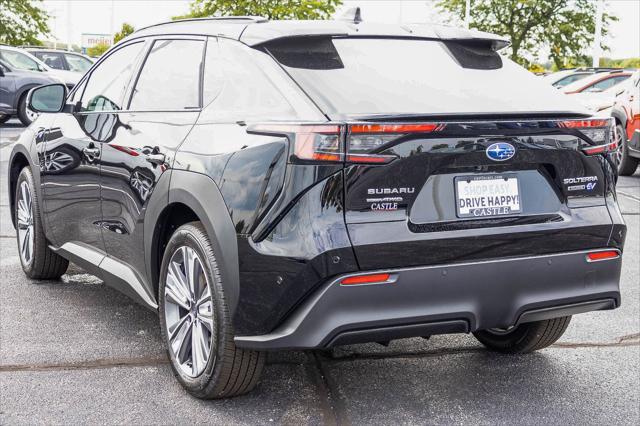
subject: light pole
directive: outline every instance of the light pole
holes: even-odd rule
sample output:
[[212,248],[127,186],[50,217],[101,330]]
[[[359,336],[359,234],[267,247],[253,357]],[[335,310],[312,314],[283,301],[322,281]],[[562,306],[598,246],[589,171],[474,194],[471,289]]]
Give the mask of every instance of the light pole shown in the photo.
[[67,51],[71,51],[72,50],[71,45],[71,1],[67,0],[66,5],[66,12],[67,40]]
[[602,53],[601,45],[602,29],[602,23],[604,8],[604,0],[596,0],[597,4],[594,40],[593,52],[592,65],[594,67],[599,67],[600,58]]
[[466,29],[469,29],[470,21],[470,14],[471,4],[471,0],[466,0],[465,7],[465,12],[464,25]]

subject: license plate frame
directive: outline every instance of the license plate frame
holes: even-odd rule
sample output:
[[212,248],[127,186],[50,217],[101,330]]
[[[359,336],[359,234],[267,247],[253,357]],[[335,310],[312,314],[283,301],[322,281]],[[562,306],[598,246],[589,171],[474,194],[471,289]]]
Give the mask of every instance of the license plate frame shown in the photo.
[[[520,185],[520,180],[516,173],[493,174],[458,176],[454,178],[454,187],[456,211],[456,217],[466,219],[473,218],[477,219],[488,218],[502,217],[518,215],[522,213],[522,193]],[[464,185],[474,186],[479,186],[479,183],[472,184],[472,182],[491,182],[501,180],[507,182],[507,187],[502,189],[510,190],[511,193],[503,194],[484,194],[472,198],[480,198],[479,205],[471,207],[461,205],[461,197],[464,196],[460,192],[464,192]],[[508,203],[509,200],[502,200],[498,197],[499,205],[495,204],[495,197],[508,196],[516,196],[517,203]],[[494,199],[490,204],[488,199],[491,195]],[[464,206],[468,212],[463,211]],[[481,200],[484,198],[484,206]],[[515,194],[512,192],[515,187]],[[517,209],[513,207],[517,205]],[[463,182],[462,186],[459,184]]]

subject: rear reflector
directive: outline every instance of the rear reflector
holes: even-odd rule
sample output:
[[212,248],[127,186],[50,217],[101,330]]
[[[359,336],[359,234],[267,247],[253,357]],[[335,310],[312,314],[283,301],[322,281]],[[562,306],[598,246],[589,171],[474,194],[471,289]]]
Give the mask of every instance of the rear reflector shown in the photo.
[[388,282],[390,280],[391,274],[385,273],[380,273],[378,274],[374,274],[354,276],[345,278],[340,281],[340,285],[351,285],[372,284],[376,284]]
[[592,262],[613,259],[620,257],[620,252],[616,250],[607,250],[605,251],[601,251],[589,253],[586,256],[588,262]]

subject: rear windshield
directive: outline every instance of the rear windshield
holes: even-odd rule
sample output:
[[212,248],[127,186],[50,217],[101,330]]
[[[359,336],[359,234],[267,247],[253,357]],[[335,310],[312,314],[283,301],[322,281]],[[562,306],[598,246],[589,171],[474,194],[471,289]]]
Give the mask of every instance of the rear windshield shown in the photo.
[[419,114],[465,114],[538,112],[543,113],[581,111],[580,106],[566,99],[551,86],[508,59],[489,49],[436,40],[361,38],[309,38],[285,40],[270,44],[266,48],[328,115]]

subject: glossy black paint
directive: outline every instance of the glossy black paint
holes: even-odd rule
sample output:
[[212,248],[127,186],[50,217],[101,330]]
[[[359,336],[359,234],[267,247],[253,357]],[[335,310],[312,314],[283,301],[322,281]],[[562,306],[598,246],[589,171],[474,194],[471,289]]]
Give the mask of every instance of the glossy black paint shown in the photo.
[[102,233],[106,251],[109,255],[123,260],[135,270],[145,271],[146,257],[139,254],[144,253],[144,224],[147,202],[151,196],[157,183],[173,161],[175,151],[191,129],[198,113],[191,111],[179,112],[148,112],[109,114],[117,117],[115,133],[110,141],[103,144],[101,167],[102,220],[110,226],[102,226]]
[[[390,165],[350,165],[342,163],[303,163],[292,161],[288,137],[248,133],[249,124],[270,121],[327,122],[327,118],[281,69],[270,69],[275,87],[286,95],[293,112],[276,116],[262,111],[251,116],[220,114],[216,102],[219,92],[195,110],[85,112],[72,109],[59,114],[44,114],[23,135],[10,160],[12,165],[23,155],[40,168],[36,181],[42,194],[47,238],[59,251],[146,306],[156,308],[160,261],[166,241],[176,227],[193,220],[202,221],[215,249],[223,287],[238,335],[260,335],[273,331],[322,286],[336,276],[370,269],[436,265],[610,247],[622,248],[626,229],[615,200],[615,171],[606,157],[588,157],[577,150],[584,142],[573,133],[519,118],[507,122],[494,117],[451,123],[438,135],[401,136],[379,153],[398,156]],[[516,174],[522,183],[523,213],[517,217],[477,220],[456,218],[453,183],[456,176],[507,173]],[[372,211],[368,190],[407,187],[397,209]],[[136,34],[115,49],[142,38],[184,37],[204,27],[176,22],[173,35],[155,27]],[[487,158],[485,148],[496,141],[508,141],[518,149],[515,158],[499,164]],[[569,191],[563,178],[595,175],[598,184],[592,192]],[[226,32],[239,39],[246,24],[224,24]],[[227,39],[218,53],[223,55],[240,46],[240,42]],[[139,61],[124,97],[128,99],[143,61]],[[425,117],[383,117],[384,121],[419,121]],[[253,41],[267,39],[267,33],[248,34]],[[67,161],[61,167],[51,165],[62,153]],[[209,48],[219,42],[213,37],[207,38]]]

